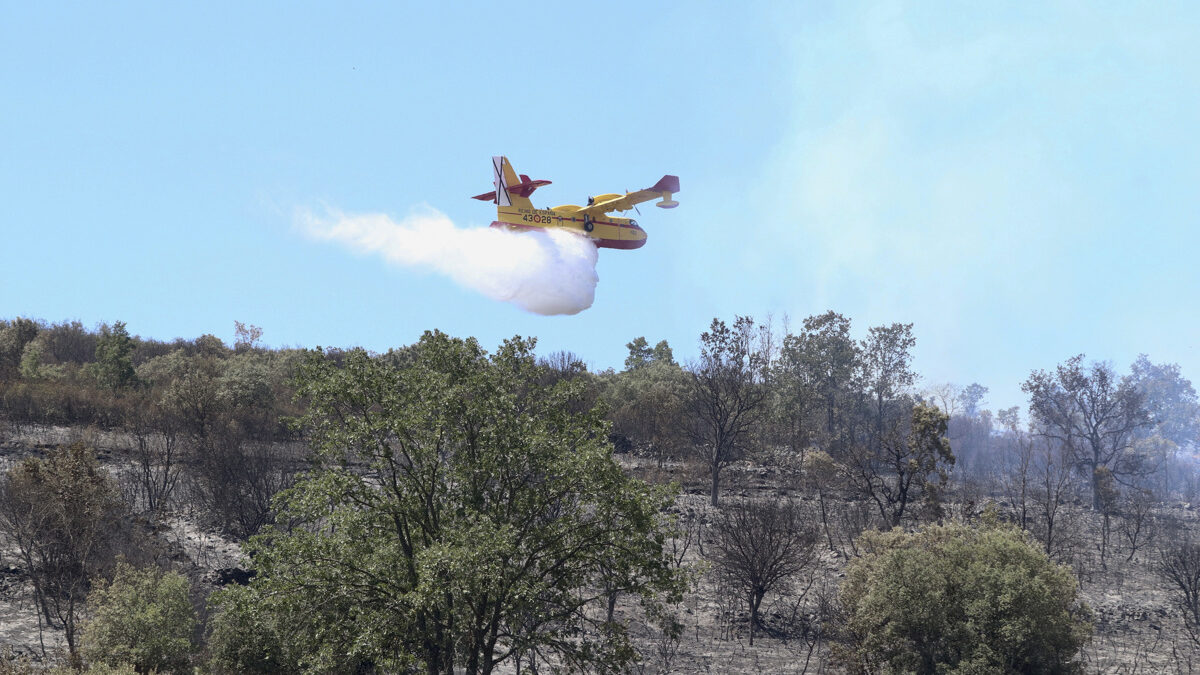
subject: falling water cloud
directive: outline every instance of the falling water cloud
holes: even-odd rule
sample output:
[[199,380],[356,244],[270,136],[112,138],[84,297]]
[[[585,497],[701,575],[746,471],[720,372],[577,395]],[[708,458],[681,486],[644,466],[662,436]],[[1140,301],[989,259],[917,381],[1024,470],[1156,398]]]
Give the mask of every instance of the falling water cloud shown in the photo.
[[329,208],[321,215],[305,209],[297,212],[296,220],[308,235],[319,240],[337,242],[356,252],[380,255],[391,264],[436,271],[462,286],[476,291],[492,299],[511,303],[527,311],[543,315],[574,315],[592,306],[598,278],[596,273],[597,249],[588,239],[568,232],[540,230],[521,233],[491,228],[459,228],[445,215],[429,207],[397,221],[384,214],[346,214]]

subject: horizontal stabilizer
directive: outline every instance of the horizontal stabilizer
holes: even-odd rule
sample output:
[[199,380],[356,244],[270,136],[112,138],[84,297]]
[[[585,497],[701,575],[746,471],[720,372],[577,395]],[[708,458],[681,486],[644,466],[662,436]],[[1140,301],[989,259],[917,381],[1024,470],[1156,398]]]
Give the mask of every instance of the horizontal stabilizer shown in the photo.
[[[514,194],[527,198],[538,188],[552,183],[552,181],[546,180],[525,180],[520,183],[515,185],[510,185],[507,189],[510,194]],[[485,201],[495,201],[496,195],[496,191],[474,196],[473,199]]]
[[516,206],[532,207],[527,198],[538,188],[552,183],[547,180],[531,180],[528,175],[520,174],[518,179],[507,158],[502,156],[493,156],[494,184],[496,189],[490,192],[474,196],[473,199],[484,201],[491,201],[501,206],[513,206],[512,198],[516,198],[520,201]]

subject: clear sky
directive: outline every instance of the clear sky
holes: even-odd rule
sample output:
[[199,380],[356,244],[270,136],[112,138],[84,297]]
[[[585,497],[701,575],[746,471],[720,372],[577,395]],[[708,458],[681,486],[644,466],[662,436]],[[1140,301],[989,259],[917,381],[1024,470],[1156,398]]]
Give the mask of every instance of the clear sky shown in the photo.
[[[133,333],[163,339],[213,333],[231,342],[234,319],[262,326],[268,345],[388,347],[411,343],[427,328],[478,337],[489,347],[514,334],[539,336],[541,352],[571,349],[598,369],[621,365],[630,338],[668,339],[682,359],[695,356],[698,335],[713,317],[788,315],[793,323],[831,308],[850,317],[860,337],[871,324],[914,322],[917,366],[925,382],[985,383],[992,407],[1024,403],[1018,384],[1035,368],[1050,368],[1077,352],[1112,361],[1122,372],[1139,352],[1200,379],[1200,272],[1195,265],[1200,213],[1200,4],[914,2],[847,3],[227,3],[0,3],[0,316],[126,322]],[[577,316],[540,317],[461,288],[445,278],[308,237],[295,223],[297,209],[331,208],[401,217],[431,206],[463,227],[488,225],[495,211],[469,196],[490,190],[492,154],[507,154],[520,172],[555,181],[534,195],[539,205],[582,202],[588,194],[646,187],[668,172],[681,176],[678,210],[641,209],[649,244],[637,251],[601,251],[595,305]]]

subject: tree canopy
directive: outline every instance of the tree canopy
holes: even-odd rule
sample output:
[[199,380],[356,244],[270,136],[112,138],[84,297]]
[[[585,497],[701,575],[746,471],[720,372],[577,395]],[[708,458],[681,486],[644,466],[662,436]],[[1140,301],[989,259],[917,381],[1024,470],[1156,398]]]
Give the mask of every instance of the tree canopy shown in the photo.
[[929,527],[913,534],[898,530],[864,534],[862,541],[869,553],[850,562],[840,596],[845,611],[848,644],[840,654],[852,673],[1057,673],[1082,672],[1076,656],[1091,634],[1090,611],[1079,599],[1077,584],[1069,569],[1053,563],[1015,527],[1000,525],[991,520],[979,527],[957,524]]
[[1034,371],[1021,387],[1030,397],[1030,414],[1040,424],[1039,431],[1063,444],[1092,478],[1093,508],[1100,509],[1100,495],[1097,470],[1104,466],[1118,480],[1128,476],[1144,475],[1154,470],[1153,459],[1135,451],[1133,442],[1138,431],[1150,425],[1150,414],[1145,405],[1145,395],[1135,386],[1130,378],[1119,378],[1108,363],[1096,362],[1084,366],[1082,354],[1071,358],[1057,367],[1055,372]]
[[[681,581],[662,550],[666,526],[662,514],[672,494],[626,477],[612,460],[601,410],[575,411],[573,404],[582,394],[582,383],[572,379],[548,381],[533,355],[533,340],[511,339],[490,356],[473,339],[459,340],[434,332],[425,334],[402,367],[358,350],[347,354],[341,366],[315,351],[300,368],[299,391],[312,405],[302,424],[318,454],[319,467],[280,497],[278,525],[252,541],[257,576],[250,587],[227,593],[255,596],[256,603],[228,597],[220,601],[242,611],[242,624],[272,634],[241,636],[267,646],[288,664],[227,663],[230,669],[346,670],[370,664],[387,668],[419,667],[430,673],[486,673],[507,660],[538,658],[584,669],[590,664],[616,669],[637,657],[622,627],[606,622],[602,597],[613,590],[636,596],[650,609],[679,593]],[[216,647],[222,654],[249,654],[227,643]]]

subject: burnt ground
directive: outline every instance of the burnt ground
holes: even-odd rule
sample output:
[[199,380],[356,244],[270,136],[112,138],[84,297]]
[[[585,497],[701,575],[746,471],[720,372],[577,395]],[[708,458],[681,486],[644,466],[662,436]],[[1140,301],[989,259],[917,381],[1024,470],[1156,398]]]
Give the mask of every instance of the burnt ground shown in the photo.
[[[662,636],[640,624],[641,651],[649,657],[645,672],[706,673],[818,673],[842,671],[830,662],[830,637],[820,629],[821,606],[835,600],[846,562],[853,553],[848,534],[871,516],[864,504],[842,501],[831,508],[832,551],[823,536],[820,557],[809,574],[793,581],[789,588],[768,595],[763,604],[767,635],[756,634],[753,647],[749,643],[749,613],[743,601],[705,560],[697,544],[689,548],[685,562],[700,570],[693,592],[685,599],[680,616],[685,628],[677,646],[662,649]],[[1067,535],[1051,557],[1071,567],[1079,581],[1083,600],[1094,610],[1094,638],[1081,655],[1088,673],[1200,673],[1200,648],[1190,640],[1173,600],[1173,590],[1154,571],[1158,543],[1172,538],[1196,536],[1199,526],[1196,507],[1179,503],[1155,510],[1156,539],[1133,552],[1113,519],[1109,546],[1102,564],[1100,550],[1102,519],[1079,502],[1065,506]],[[683,493],[677,502],[681,522],[700,522],[698,539],[702,542],[712,536],[702,527],[711,512],[706,475],[701,467],[674,464],[658,469],[654,461],[625,456],[620,459],[629,472],[654,480],[672,479],[682,485]],[[815,521],[819,519],[814,497],[793,488],[795,478],[770,468],[744,462],[728,467],[722,499],[796,499]],[[947,518],[975,518],[988,500],[1004,511],[1008,505],[1002,497],[972,494],[971,507],[954,502],[947,507]]]
[[[203,611],[207,595],[228,581],[228,573],[222,578],[221,570],[236,570],[243,564],[241,549],[237,542],[199,524],[198,515],[185,509],[166,512],[154,523],[138,517],[126,525],[146,533],[149,545],[139,553],[188,576],[193,584],[195,605]],[[67,645],[62,632],[47,627],[39,618],[31,585],[15,550],[0,547],[0,648],[6,648],[9,657],[29,656],[34,662],[58,663]],[[14,463],[27,456],[38,456],[60,446],[80,442],[96,448],[101,463],[118,481],[132,469],[123,451],[129,442],[124,435],[62,427],[46,429],[24,429],[17,433],[0,434],[0,472],[7,471]]]
[[[832,551],[822,535],[819,555],[809,571],[765,598],[761,612],[765,626],[750,646],[748,611],[741,597],[704,558],[702,551],[712,537],[706,526],[712,516],[704,467],[687,463],[668,463],[660,469],[652,459],[621,455],[617,458],[629,474],[657,482],[673,481],[683,488],[674,508],[683,536],[673,542],[683,564],[693,571],[693,589],[676,609],[683,631],[674,641],[646,622],[636,604],[622,600],[617,614],[630,622],[630,630],[645,659],[636,669],[643,673],[809,673],[841,672],[830,660],[831,639],[820,620],[822,609],[833,605],[846,562],[853,553],[853,535],[872,520],[865,504],[836,500],[831,510]],[[1082,655],[1087,673],[1188,673],[1200,670],[1200,649],[1189,640],[1167,584],[1153,570],[1156,553],[1153,543],[1132,553],[1113,526],[1112,547],[1100,564],[1101,519],[1078,503],[1067,506],[1070,535],[1053,556],[1074,570],[1085,600],[1095,612],[1095,636]],[[232,580],[243,563],[239,544],[199,525],[197,515],[184,510],[168,513],[147,528],[171,566],[192,578],[198,607],[209,592]],[[0,551],[0,646],[9,646],[14,653],[53,660],[63,645],[61,633],[40,626],[27,579],[13,551]],[[127,470],[123,436],[87,430],[53,428],[0,435],[0,470],[6,470],[15,460],[80,440],[97,448],[103,464],[117,477]],[[795,488],[795,477],[768,467],[742,461],[723,472],[723,499],[794,499],[816,520],[815,498]],[[1199,526],[1196,508],[1184,503],[1157,508],[1155,519],[1160,539],[1194,536]],[[988,499],[1006,507],[1001,496],[973,495],[971,508],[950,504],[948,518],[971,518]]]

